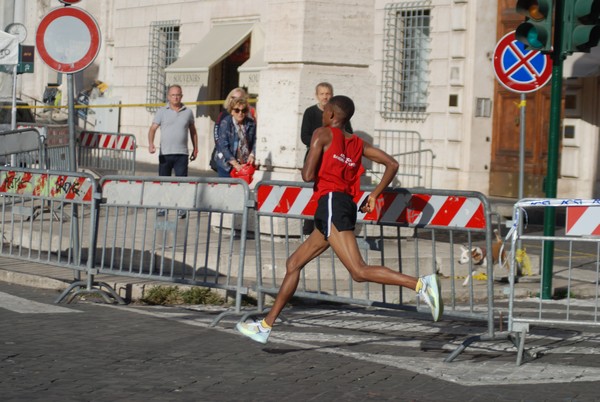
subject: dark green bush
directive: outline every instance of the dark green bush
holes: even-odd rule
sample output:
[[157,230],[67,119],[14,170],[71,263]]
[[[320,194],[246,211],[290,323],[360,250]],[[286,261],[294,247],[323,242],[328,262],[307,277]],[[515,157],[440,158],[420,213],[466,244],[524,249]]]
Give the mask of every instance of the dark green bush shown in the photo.
[[193,287],[182,292],[182,299],[185,304],[199,304],[220,305],[224,303],[224,299],[219,295],[208,288]]
[[183,302],[181,292],[177,286],[157,286],[152,288],[151,288],[141,300],[143,302],[152,305],[179,304]]
[[140,300],[145,303],[152,305],[164,305],[187,304],[197,304],[220,305],[225,302],[223,298],[220,295],[208,288],[194,287],[184,290],[179,289],[177,286],[156,286],[147,291],[145,296]]

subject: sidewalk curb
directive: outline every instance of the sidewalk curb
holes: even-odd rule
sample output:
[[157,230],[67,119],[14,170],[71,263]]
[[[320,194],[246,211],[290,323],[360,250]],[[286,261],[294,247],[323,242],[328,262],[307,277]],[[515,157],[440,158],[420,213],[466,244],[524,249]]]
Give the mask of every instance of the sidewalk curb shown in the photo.
[[20,285],[44,289],[47,289],[61,291],[66,289],[69,285],[69,281],[42,276],[38,274],[29,274],[2,269],[0,269],[0,281]]
[[[101,282],[109,286],[121,297],[130,302],[134,302],[143,298],[151,288],[162,286],[175,286],[181,289],[192,288],[192,285],[141,279],[137,281],[133,278],[122,277],[122,278],[109,275],[94,275],[94,283]],[[4,268],[0,268],[0,282],[4,282],[12,284],[50,290],[63,291],[76,281],[75,279],[59,278],[46,275],[42,273],[26,273]],[[85,283],[87,276],[86,272],[82,272],[82,277],[81,282]],[[69,275],[67,270],[64,275]],[[98,288],[98,286],[93,287]]]

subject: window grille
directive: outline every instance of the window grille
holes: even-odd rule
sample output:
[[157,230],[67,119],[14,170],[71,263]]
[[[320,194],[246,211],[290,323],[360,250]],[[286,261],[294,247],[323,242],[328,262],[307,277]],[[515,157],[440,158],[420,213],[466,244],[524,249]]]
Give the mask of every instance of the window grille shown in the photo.
[[430,41],[430,0],[416,1],[388,4],[385,9],[383,72],[381,113],[385,119],[415,120],[424,120],[426,116],[429,80],[428,61]]
[[[150,28],[149,47],[148,66],[147,92],[146,101],[148,104],[165,103],[167,93],[165,68],[177,60],[179,53],[179,38],[180,22],[177,20],[163,21],[152,22]],[[157,109],[157,106],[148,106],[147,110],[154,113]]]

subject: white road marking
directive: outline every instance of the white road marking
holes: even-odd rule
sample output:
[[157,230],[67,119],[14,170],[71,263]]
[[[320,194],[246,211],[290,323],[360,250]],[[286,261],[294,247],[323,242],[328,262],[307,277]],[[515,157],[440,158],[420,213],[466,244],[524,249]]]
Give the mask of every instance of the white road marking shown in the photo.
[[73,309],[33,301],[6,293],[0,291],[0,307],[17,313],[28,314],[42,314],[65,313],[81,312]]

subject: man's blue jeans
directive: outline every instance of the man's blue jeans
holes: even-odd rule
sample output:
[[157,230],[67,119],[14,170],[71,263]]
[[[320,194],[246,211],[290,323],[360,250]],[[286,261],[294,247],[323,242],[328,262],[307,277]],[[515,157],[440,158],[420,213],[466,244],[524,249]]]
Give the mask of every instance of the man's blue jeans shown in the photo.
[[165,155],[159,154],[159,176],[171,176],[173,171],[175,172],[175,176],[182,177],[188,176],[188,155],[184,154],[173,154]]

